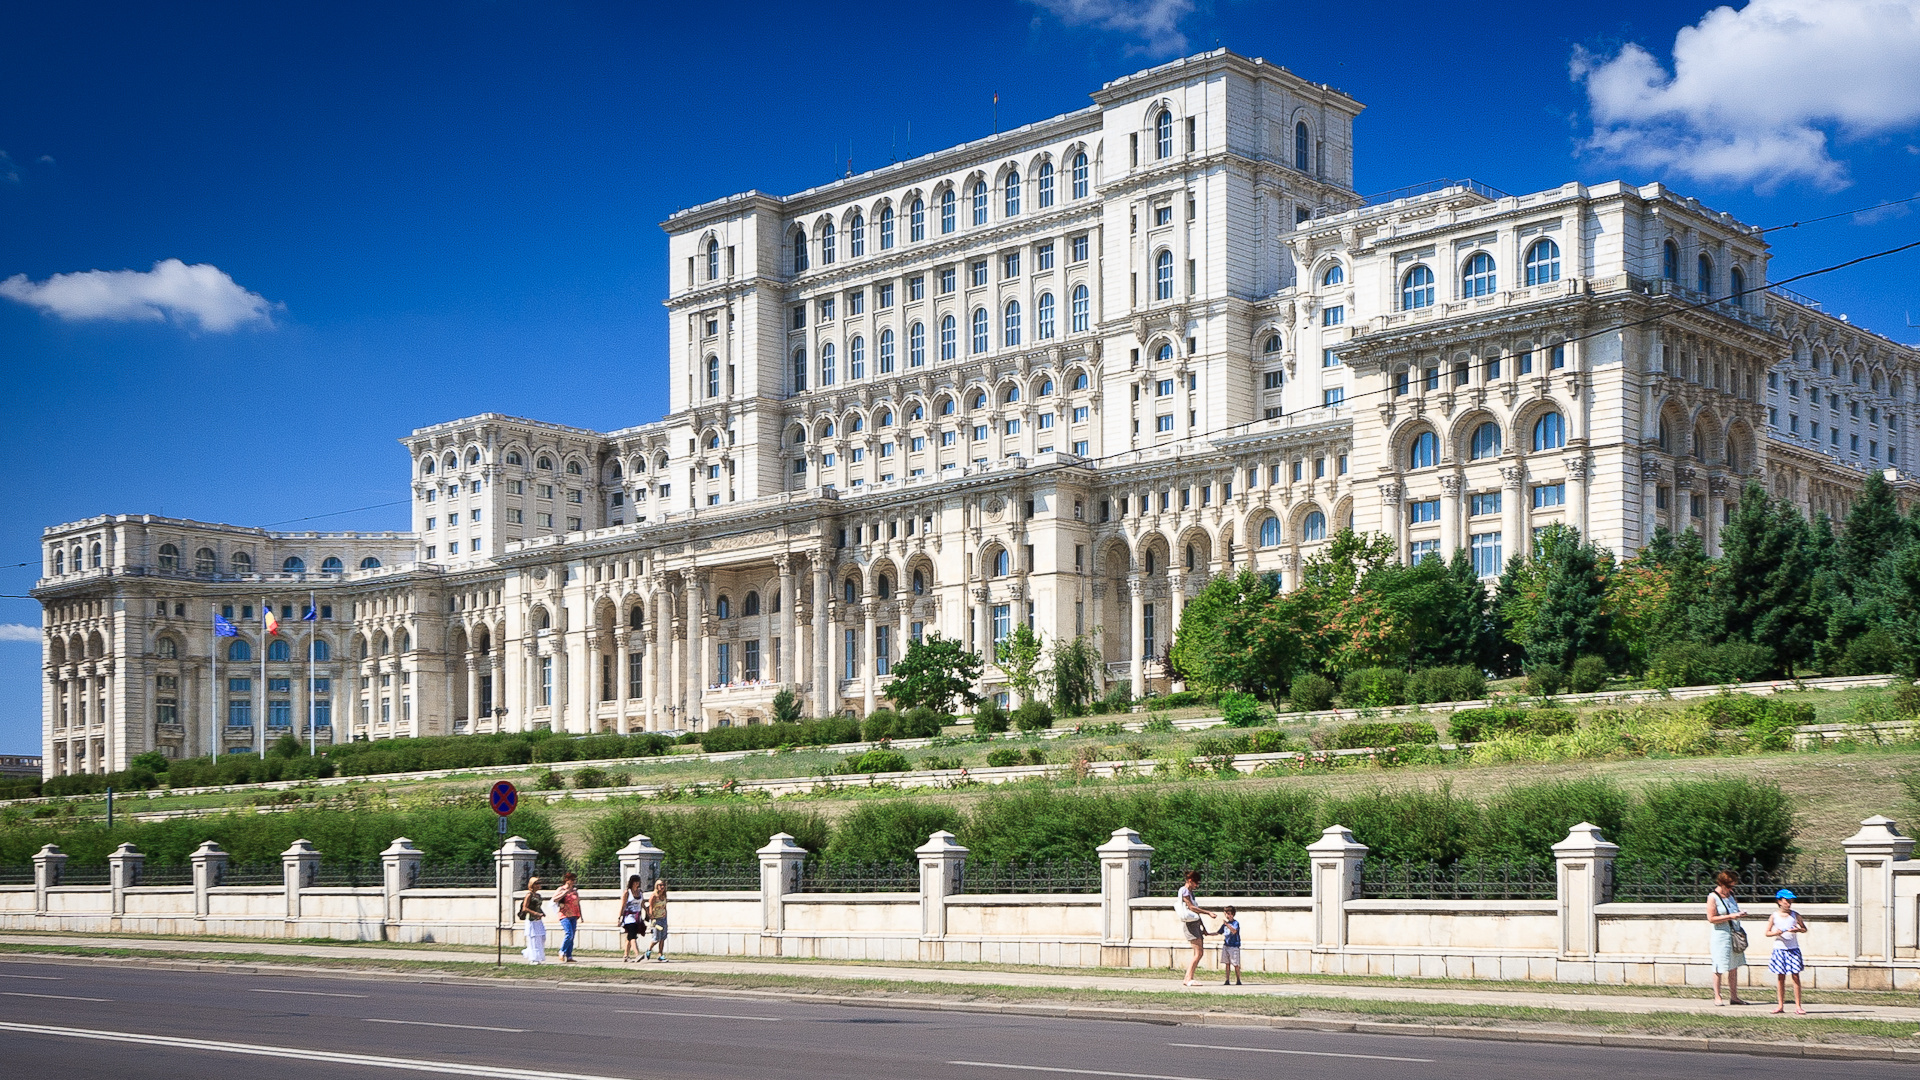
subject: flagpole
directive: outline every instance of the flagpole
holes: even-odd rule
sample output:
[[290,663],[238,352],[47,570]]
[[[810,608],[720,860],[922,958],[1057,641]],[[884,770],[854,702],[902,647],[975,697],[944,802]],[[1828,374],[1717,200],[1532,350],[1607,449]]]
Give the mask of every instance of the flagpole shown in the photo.
[[208,746],[208,754],[212,762],[217,765],[219,758],[218,750],[220,733],[219,729],[218,704],[221,694],[218,677],[218,657],[220,636],[218,630],[218,606],[210,603],[210,615],[213,619],[210,652],[212,667],[210,713],[210,740]]
[[261,613],[262,636],[260,654],[260,670],[259,699],[263,706],[262,715],[256,718],[257,744],[260,759],[264,760],[266,749],[266,734],[265,729],[270,708],[270,700],[267,690],[267,652],[269,646],[267,628],[271,612],[263,597]]
[[310,757],[317,755],[317,725],[316,704],[314,698],[315,674],[315,664],[317,644],[317,593],[310,590],[310,603],[307,615],[313,616],[309,637],[309,656],[307,697],[309,705],[309,743]]

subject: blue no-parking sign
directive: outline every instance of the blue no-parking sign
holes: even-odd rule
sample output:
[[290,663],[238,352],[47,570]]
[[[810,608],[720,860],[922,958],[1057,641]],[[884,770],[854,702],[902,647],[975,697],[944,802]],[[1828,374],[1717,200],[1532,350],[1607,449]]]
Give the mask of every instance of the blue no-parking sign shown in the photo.
[[517,789],[512,782],[503,780],[494,784],[489,793],[490,805],[494,812],[504,818],[514,812],[517,806]]

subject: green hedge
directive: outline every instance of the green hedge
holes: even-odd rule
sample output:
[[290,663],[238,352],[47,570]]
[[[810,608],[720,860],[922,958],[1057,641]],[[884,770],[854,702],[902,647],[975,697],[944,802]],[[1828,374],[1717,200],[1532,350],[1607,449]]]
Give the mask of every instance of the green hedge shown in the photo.
[[781,723],[720,728],[698,733],[698,741],[704,751],[713,753],[776,748],[786,746],[819,746],[859,742],[862,738],[860,721],[848,718],[829,718],[790,724]]
[[1485,675],[1475,666],[1459,666],[1428,668],[1415,671],[1407,678],[1405,694],[1407,703],[1418,704],[1477,700],[1485,697],[1487,682]]
[[1145,703],[1150,710],[1165,710],[1178,708],[1214,705],[1218,697],[1212,692],[1197,690],[1184,690],[1148,698]]
[[1795,726],[1816,723],[1816,710],[1812,704],[1786,702],[1776,698],[1745,694],[1724,693],[1695,703],[1687,709],[1688,713],[1706,720],[1715,728],[1747,728],[1755,725],[1778,726]]
[[1393,746],[1437,744],[1439,740],[1438,732],[1430,723],[1419,721],[1400,722],[1375,722],[1350,724],[1314,732],[1313,739],[1317,748],[1328,749],[1383,748]]
[[1449,739],[1455,743],[1479,742],[1503,734],[1537,735],[1544,736],[1567,734],[1573,730],[1575,721],[1573,714],[1562,710],[1537,708],[1531,709],[1497,707],[1462,710],[1450,716],[1448,727]]
[[782,808],[720,807],[677,808],[621,807],[594,820],[588,828],[586,863],[613,862],[618,851],[635,835],[645,835],[666,852],[668,862],[703,862],[752,860],[773,834],[784,832],[793,836],[799,845],[813,852],[826,849],[830,831],[826,819],[817,812]]

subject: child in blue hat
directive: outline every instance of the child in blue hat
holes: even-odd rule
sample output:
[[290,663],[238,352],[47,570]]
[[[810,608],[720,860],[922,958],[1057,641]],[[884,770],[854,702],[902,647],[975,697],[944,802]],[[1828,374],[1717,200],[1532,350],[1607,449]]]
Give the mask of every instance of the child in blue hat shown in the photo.
[[1785,1005],[1785,985],[1790,975],[1793,983],[1796,1015],[1807,1015],[1801,1000],[1802,988],[1801,979],[1804,963],[1798,936],[1808,930],[1802,915],[1793,910],[1793,901],[1798,898],[1790,889],[1777,890],[1775,897],[1778,909],[1770,918],[1765,934],[1775,941],[1769,961],[1769,970],[1777,978],[1777,1005],[1772,1013],[1783,1014]]

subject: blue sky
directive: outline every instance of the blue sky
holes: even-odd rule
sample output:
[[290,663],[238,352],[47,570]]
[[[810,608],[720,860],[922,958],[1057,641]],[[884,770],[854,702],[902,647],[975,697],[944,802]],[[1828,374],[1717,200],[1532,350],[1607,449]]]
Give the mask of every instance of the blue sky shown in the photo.
[[[750,187],[785,193],[868,167],[989,133],[997,91],[1001,128],[1080,108],[1103,80],[1216,44],[1279,62],[1368,103],[1356,131],[1361,192],[1465,175],[1516,193],[1576,180],[1665,180],[1751,222],[1772,225],[1920,194],[1920,25],[1911,0],[1764,0],[1711,14],[1702,2],[1634,4],[1632,21],[1593,5],[1482,5],[1471,19],[1436,19],[1424,7],[1354,4],[1343,9],[1231,0],[980,0],[968,5],[636,5],[553,3],[11,5],[0,18],[0,380],[8,455],[0,538],[1,593],[25,594],[37,572],[40,528],[94,514],[151,512],[259,525],[404,499],[408,471],[396,437],[425,424],[491,409],[606,430],[655,418],[664,409],[664,218],[676,209]],[[38,609],[32,600],[0,597],[0,753],[39,749]],[[1773,234],[1776,278],[1920,237],[1919,204]],[[1889,335],[1912,341],[1920,255],[1913,253],[1798,286]],[[289,527],[400,528],[408,521],[403,503]],[[133,274],[57,280],[90,270]]]

